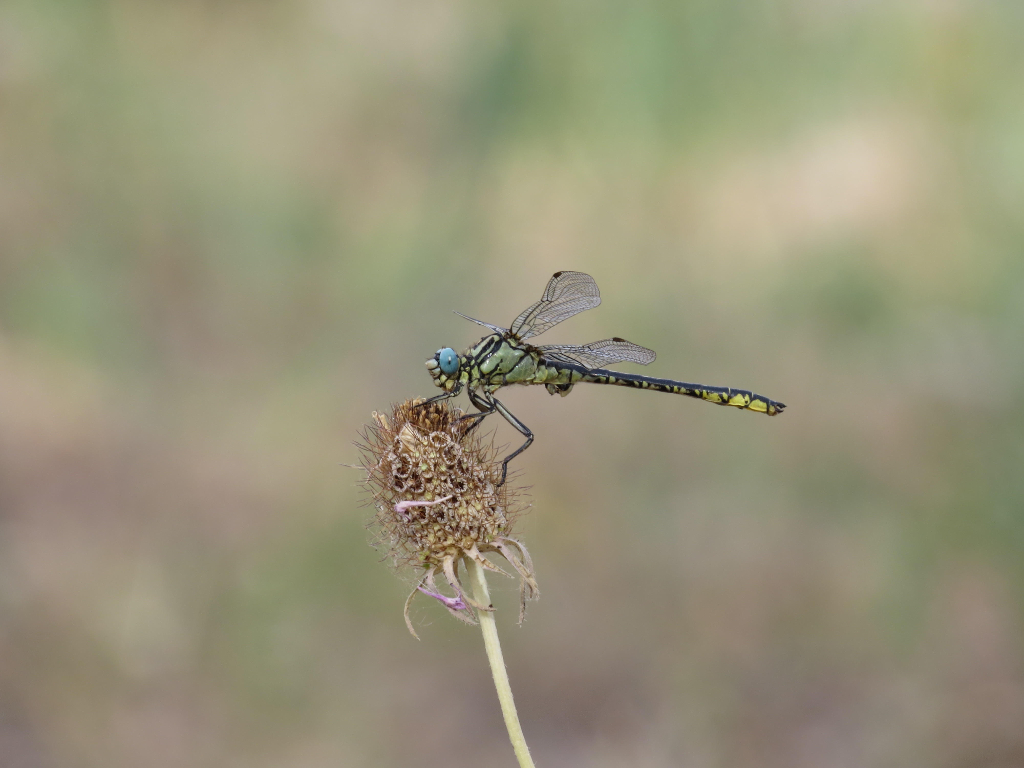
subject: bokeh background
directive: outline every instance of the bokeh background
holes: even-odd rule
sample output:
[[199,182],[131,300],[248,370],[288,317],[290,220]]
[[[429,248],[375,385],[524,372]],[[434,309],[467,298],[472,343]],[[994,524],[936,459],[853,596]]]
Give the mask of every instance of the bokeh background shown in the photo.
[[[479,636],[424,599],[413,607],[422,642],[410,638],[401,619],[407,587],[370,547],[352,442],[372,411],[433,390],[422,362],[440,346],[468,347],[482,332],[450,310],[506,325],[560,268],[590,272],[603,288],[604,304],[545,335],[546,343],[624,336],[659,351],[651,375],[751,388],[790,405],[779,419],[618,388],[579,387],[565,400],[526,387],[503,398],[538,436],[516,465],[534,504],[520,527],[536,561],[543,597],[517,629],[515,585],[499,585],[499,622],[524,727],[539,766],[1005,768],[1024,762],[1024,5],[960,0],[590,2],[6,0],[0,15],[0,763],[10,768],[513,766]],[[517,436],[495,422],[499,443]]]

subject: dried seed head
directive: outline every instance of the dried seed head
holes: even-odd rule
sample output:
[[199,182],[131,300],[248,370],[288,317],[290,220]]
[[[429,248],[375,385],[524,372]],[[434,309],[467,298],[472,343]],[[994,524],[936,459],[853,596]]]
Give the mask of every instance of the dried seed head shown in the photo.
[[493,448],[475,436],[464,434],[469,422],[458,420],[462,414],[441,403],[432,403],[417,407],[414,401],[396,405],[389,416],[373,413],[374,422],[367,430],[364,448],[364,466],[367,471],[366,485],[372,492],[381,534],[399,563],[430,565],[442,565],[445,557],[458,555],[490,542],[508,531],[513,515],[514,495],[506,486],[496,487],[500,477],[500,464],[495,463]]
[[[525,609],[525,600],[536,597],[538,592],[529,556],[522,544],[510,538],[512,525],[523,506],[518,500],[519,491],[508,483],[499,487],[502,469],[493,445],[468,430],[473,424],[445,402],[425,403],[415,399],[394,406],[388,416],[374,412],[373,421],[363,433],[363,467],[367,473],[364,483],[371,494],[376,511],[375,523],[381,544],[386,545],[396,564],[423,567],[417,589],[440,600],[458,619],[473,620],[471,608],[484,609],[465,596],[457,571],[462,558],[470,557],[488,569],[501,571],[483,557],[482,553],[500,553],[519,574],[522,585],[521,619]],[[443,574],[456,597],[447,599],[433,585],[436,574]]]

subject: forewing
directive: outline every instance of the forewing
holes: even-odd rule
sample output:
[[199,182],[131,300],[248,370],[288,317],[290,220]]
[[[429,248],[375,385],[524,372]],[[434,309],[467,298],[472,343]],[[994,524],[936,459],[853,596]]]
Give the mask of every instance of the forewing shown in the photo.
[[502,328],[468,316],[460,312],[453,310],[454,313],[464,318],[480,325],[488,328],[494,332],[499,334],[503,334],[507,332],[507,329]]
[[554,274],[547,286],[541,299],[526,310],[512,323],[510,329],[521,341],[540,334],[561,322],[581,312],[598,306],[601,302],[598,286],[591,276],[584,273],[571,271],[562,271]]
[[632,343],[621,338],[616,337],[583,345],[550,345],[538,347],[546,359],[577,364],[589,369],[600,368],[622,362],[630,362],[646,365],[654,361],[657,355],[654,351]]

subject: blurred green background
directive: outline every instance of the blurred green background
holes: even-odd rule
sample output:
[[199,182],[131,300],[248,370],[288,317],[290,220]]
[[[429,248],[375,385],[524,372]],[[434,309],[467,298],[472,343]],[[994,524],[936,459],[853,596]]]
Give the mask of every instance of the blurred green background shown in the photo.
[[[520,531],[535,557],[543,597],[517,629],[515,584],[494,585],[513,688],[538,766],[727,767],[1024,766],[1024,5],[961,0],[726,2],[305,2],[10,0],[0,5],[0,763],[9,768],[514,766],[478,635],[424,599],[413,607],[422,643],[407,635],[401,609],[408,588],[369,546],[352,441],[373,410],[434,391],[422,362],[442,345],[464,349],[482,334],[450,309],[506,326],[560,268],[588,271],[603,288],[604,304],[545,335],[546,344],[621,336],[659,351],[651,375],[754,389],[790,405],[777,420],[648,392],[580,386],[565,400],[523,387],[503,399],[538,435],[516,465],[534,503]],[[499,443],[517,437],[495,419]]]

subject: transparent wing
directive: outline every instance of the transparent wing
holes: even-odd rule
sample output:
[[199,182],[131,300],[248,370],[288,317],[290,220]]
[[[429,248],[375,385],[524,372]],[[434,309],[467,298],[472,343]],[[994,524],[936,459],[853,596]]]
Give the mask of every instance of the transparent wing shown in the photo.
[[598,306],[601,302],[598,286],[592,277],[584,273],[571,271],[562,271],[554,274],[547,286],[541,299],[526,310],[510,326],[511,332],[522,341],[540,334],[561,322],[581,312]]
[[463,314],[463,313],[453,310],[454,313],[464,318],[480,325],[486,327],[499,334],[504,334],[508,330],[476,319]]
[[550,345],[537,347],[546,359],[577,364],[589,368],[600,368],[622,362],[630,362],[646,365],[654,361],[657,355],[654,351],[632,343],[621,338],[616,337],[583,345]]

